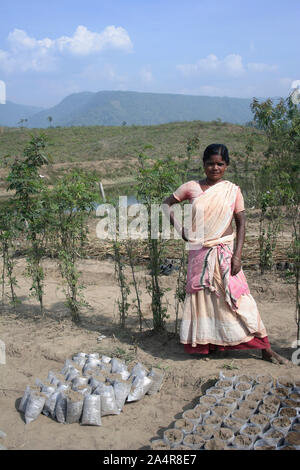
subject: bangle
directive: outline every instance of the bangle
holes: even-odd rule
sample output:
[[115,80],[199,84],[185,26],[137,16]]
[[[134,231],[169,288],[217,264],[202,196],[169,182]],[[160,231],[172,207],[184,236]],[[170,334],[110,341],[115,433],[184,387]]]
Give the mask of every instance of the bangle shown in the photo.
[[241,260],[241,256],[233,255],[232,258],[235,258],[239,260],[240,262]]

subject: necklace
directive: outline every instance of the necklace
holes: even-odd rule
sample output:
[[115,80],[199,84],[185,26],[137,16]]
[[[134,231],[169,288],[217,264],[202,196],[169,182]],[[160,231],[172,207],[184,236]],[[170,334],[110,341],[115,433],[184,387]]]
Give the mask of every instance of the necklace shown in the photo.
[[208,183],[207,178],[205,180],[205,184],[209,186],[210,187],[218,183],[219,181],[215,183],[211,184]]

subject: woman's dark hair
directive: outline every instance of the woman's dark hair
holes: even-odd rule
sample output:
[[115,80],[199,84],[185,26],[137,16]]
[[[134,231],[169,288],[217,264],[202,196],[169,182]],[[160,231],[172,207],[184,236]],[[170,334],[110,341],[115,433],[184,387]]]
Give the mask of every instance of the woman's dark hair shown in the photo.
[[229,154],[228,150],[226,146],[222,144],[218,144],[214,143],[215,144],[210,144],[205,150],[203,156],[203,162],[204,164],[206,160],[208,160],[210,156],[215,155],[220,155],[227,165],[229,165]]

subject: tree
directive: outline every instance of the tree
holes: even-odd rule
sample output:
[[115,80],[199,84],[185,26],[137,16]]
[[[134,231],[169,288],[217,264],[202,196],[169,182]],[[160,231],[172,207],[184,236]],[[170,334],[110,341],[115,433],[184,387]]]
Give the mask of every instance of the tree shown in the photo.
[[19,124],[22,129],[23,127],[23,123],[27,121],[26,120],[22,118],[22,119],[19,120],[18,123]]
[[15,190],[14,202],[18,217],[18,222],[23,225],[27,243],[27,264],[26,273],[32,279],[31,294],[39,300],[42,317],[44,314],[43,300],[44,286],[44,272],[41,263],[43,256],[45,256],[45,250],[47,238],[48,216],[48,207],[46,203],[44,194],[47,192],[46,184],[39,174],[39,170],[44,164],[48,164],[48,157],[45,153],[46,141],[46,136],[42,134],[39,136],[33,136],[24,149],[22,158],[16,158],[12,164],[10,172],[7,178],[8,186],[8,190]]
[[48,198],[49,217],[52,231],[51,237],[57,254],[59,270],[62,277],[67,306],[69,307],[73,322],[80,323],[80,307],[89,305],[84,299],[82,294],[83,286],[80,280],[80,275],[76,265],[79,258],[83,256],[88,233],[88,217],[93,209],[98,196],[96,188],[97,178],[95,174],[85,172],[79,169],[74,169],[70,173],[63,176],[55,185]]
[[261,103],[256,99],[252,101],[251,108],[254,114],[254,120],[260,129],[264,131],[267,137],[267,147],[264,154],[265,158],[257,172],[256,178],[259,191],[259,205],[261,209],[261,222],[260,241],[263,245],[265,257],[261,261],[261,267],[272,267],[272,256],[276,243],[273,233],[278,231],[285,205],[292,237],[291,248],[289,252],[292,268],[290,274],[294,276],[295,284],[297,336],[298,345],[300,341],[300,291],[299,287],[300,277],[300,191],[299,183],[300,163],[300,109],[289,96],[286,100],[281,98],[275,106],[271,98]]
[[49,122],[50,126],[51,127],[52,127],[51,124],[53,120],[54,119],[50,116],[47,117],[49,118],[47,118]]

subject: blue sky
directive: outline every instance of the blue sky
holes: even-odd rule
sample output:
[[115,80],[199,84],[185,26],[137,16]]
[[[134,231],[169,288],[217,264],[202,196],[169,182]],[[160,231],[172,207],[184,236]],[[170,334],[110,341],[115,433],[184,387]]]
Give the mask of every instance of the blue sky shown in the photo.
[[17,103],[41,106],[53,106],[69,94],[82,91],[123,90],[163,93],[179,93],[197,95],[245,97],[288,96],[293,81],[300,79],[299,42],[297,33],[300,17],[300,0],[166,0],[51,0],[3,0],[0,7],[0,80],[5,81],[7,99]]

